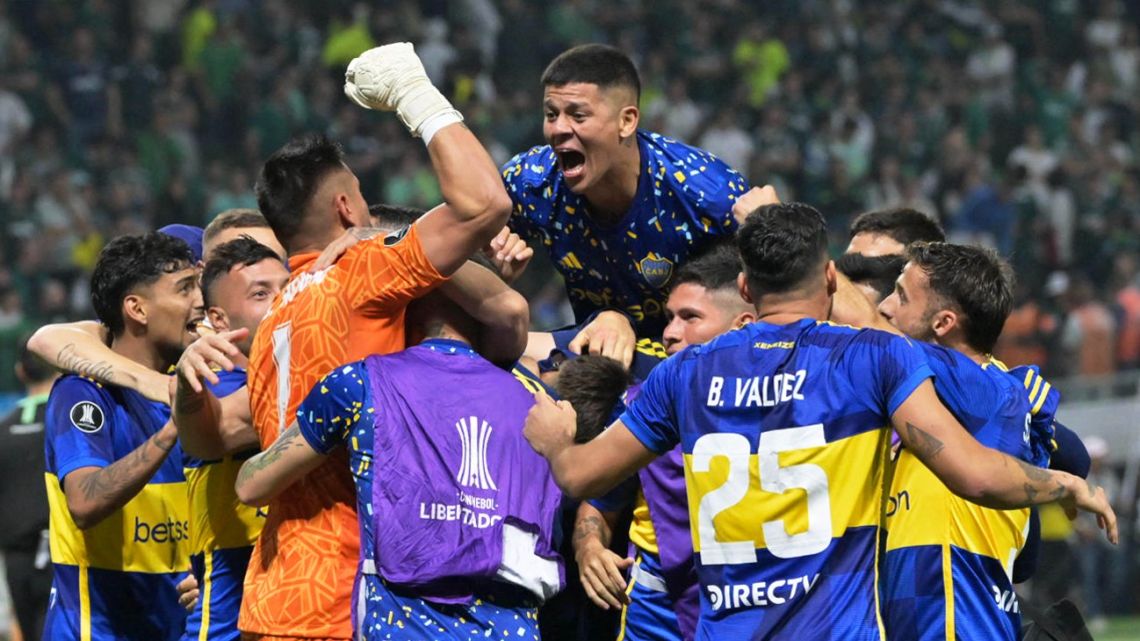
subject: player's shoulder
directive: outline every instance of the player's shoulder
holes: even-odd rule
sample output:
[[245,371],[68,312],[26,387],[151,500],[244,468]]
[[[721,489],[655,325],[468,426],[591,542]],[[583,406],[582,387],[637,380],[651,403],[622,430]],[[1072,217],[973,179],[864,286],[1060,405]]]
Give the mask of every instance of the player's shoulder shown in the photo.
[[638,135],[648,153],[646,161],[651,174],[679,189],[703,193],[710,198],[732,198],[748,189],[747,180],[737,171],[711,152],[653,132],[639,130]]
[[77,400],[87,400],[109,406],[113,403],[113,398],[109,389],[103,384],[91,378],[75,374],[67,374],[57,379],[51,390],[48,401],[49,408]]
[[503,165],[500,170],[503,180],[511,191],[520,188],[531,188],[542,185],[550,185],[557,170],[557,157],[549,145],[533,146],[528,150],[518,153]]
[[54,385],[48,398],[47,411],[50,422],[60,424],[69,424],[86,433],[95,433],[102,429],[105,424],[113,419],[115,408],[117,404],[110,390],[101,383],[90,378],[73,374],[63,375]]

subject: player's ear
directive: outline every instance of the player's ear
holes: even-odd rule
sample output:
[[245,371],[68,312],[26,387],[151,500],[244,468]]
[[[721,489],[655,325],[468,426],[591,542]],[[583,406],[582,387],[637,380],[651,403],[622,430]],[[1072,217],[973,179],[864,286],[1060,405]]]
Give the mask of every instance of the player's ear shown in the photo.
[[952,331],[961,327],[959,317],[955,311],[948,309],[943,309],[933,315],[931,321],[931,328],[937,337],[944,337]]
[[147,325],[147,307],[145,297],[133,293],[125,296],[122,303],[122,312],[124,321],[131,320],[143,326]]
[[207,317],[215,331],[220,332],[227,331],[231,328],[228,321],[228,316],[222,308],[215,306],[209,306],[206,311]]
[[633,105],[628,105],[621,108],[619,115],[619,137],[624,141],[631,140],[636,133],[639,122],[639,110],[637,106]]
[[344,229],[348,229],[356,226],[356,224],[348,197],[347,193],[341,192],[335,196],[334,203],[338,224]]
[[743,300],[748,303],[754,305],[755,303],[750,292],[748,283],[744,272],[740,272],[737,277],[737,281],[738,289]]
[[838,287],[838,277],[834,260],[828,260],[824,271],[827,288],[827,293],[829,297],[834,296]]
[[736,316],[731,326],[734,328],[741,328],[756,321],[756,315],[754,311],[745,311]]

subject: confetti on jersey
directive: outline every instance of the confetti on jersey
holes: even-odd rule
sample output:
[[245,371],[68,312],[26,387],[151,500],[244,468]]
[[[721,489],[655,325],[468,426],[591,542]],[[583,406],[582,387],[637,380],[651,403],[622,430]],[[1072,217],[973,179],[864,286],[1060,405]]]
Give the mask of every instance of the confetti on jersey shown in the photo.
[[642,165],[635,199],[623,221],[609,228],[590,218],[586,198],[572,192],[564,181],[555,154],[549,146],[536,147],[513,158],[501,171],[514,206],[509,225],[518,233],[544,245],[566,282],[567,293],[578,322],[602,308],[620,308],[636,320],[638,336],[660,336],[665,324],[664,308],[669,281],[677,266],[715,237],[734,234],[737,225],[731,211],[736,198],[749,188],[746,179],[712,154],[654,133],[639,131],[637,135]]

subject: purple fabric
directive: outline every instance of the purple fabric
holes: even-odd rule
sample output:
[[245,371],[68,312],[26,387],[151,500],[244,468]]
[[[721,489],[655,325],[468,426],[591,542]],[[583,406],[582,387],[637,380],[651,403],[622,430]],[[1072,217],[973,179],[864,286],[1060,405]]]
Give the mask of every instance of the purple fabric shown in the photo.
[[[688,641],[694,639],[699,612],[699,581],[693,560],[694,552],[689,517],[682,449],[678,446],[640,471],[639,478],[657,539],[661,573],[674,604],[674,608],[683,637]],[[623,399],[625,405],[632,404],[640,392],[641,384],[636,384],[628,389]]]
[[534,554],[558,562],[559,578],[564,586],[564,569],[552,539],[561,496],[545,460],[531,449],[522,434],[525,417],[535,398],[509,374],[464,348],[453,354],[418,346],[393,355],[366,358],[375,409],[374,477],[372,503],[377,565],[380,575],[393,584],[413,589],[419,597],[442,603],[467,603],[495,578],[503,559],[503,523],[537,535]]
[[662,575],[674,604],[674,608],[683,637],[688,640],[694,638],[699,611],[699,583],[693,559],[694,552],[691,535],[683,463],[682,451],[679,445],[638,473],[656,535]]

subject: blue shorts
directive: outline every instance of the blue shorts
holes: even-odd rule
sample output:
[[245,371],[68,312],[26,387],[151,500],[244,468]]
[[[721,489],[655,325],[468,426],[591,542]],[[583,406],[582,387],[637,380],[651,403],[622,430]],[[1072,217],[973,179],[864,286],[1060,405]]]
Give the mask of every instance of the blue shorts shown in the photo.
[[633,567],[627,593],[630,598],[630,603],[623,611],[617,641],[683,641],[674,607],[673,598],[666,592],[664,580],[660,578],[659,569],[660,565],[656,555],[640,550]]

